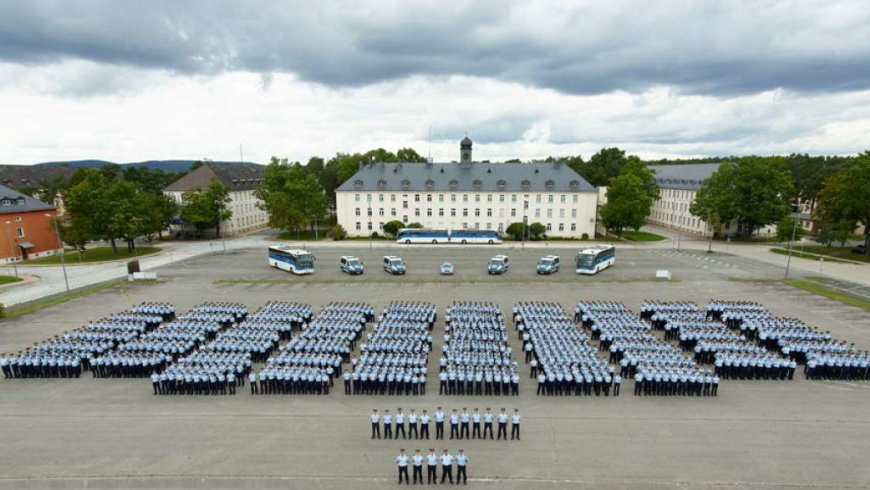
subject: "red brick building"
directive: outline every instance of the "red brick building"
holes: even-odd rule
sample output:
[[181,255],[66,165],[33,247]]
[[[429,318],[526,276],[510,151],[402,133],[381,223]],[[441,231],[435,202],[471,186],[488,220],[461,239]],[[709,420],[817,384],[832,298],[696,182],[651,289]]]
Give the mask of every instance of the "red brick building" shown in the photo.
[[45,256],[54,255],[61,247],[50,219],[56,215],[55,207],[2,185],[0,185],[0,256],[4,262],[25,260]]

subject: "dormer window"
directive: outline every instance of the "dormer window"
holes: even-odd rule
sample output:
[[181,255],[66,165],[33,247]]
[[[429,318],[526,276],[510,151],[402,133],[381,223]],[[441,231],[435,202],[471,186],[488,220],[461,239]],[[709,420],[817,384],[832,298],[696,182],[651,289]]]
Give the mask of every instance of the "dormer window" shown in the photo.
[[555,182],[552,180],[547,180],[545,183],[546,188],[549,189],[553,189],[555,185]]
[[435,184],[434,181],[430,179],[425,181],[425,185],[426,189],[433,189]]
[[578,180],[574,180],[570,181],[569,185],[572,190],[574,190],[578,189],[580,184]]
[[521,187],[524,189],[529,189],[531,185],[531,182],[528,180],[523,180],[521,183]]
[[406,189],[410,187],[411,185],[410,181],[406,179],[401,181],[401,186]]
[[458,187],[458,181],[456,180],[450,180],[449,183],[449,187],[452,189]]
[[475,189],[479,189],[482,185],[482,181],[480,180],[474,180],[473,182],[473,186]]
[[362,188],[364,184],[363,180],[359,179],[356,179],[353,184],[355,188]]
[[17,200],[17,204],[20,205],[24,205],[25,203],[25,199],[20,197]]
[[383,179],[381,179],[377,181],[377,187],[382,189],[386,187],[387,185],[387,181]]
[[499,189],[503,189],[505,188],[507,183],[506,182],[505,180],[498,180],[497,182],[497,186]]
[[0,201],[0,204],[2,204],[2,206],[10,206],[12,203],[10,199],[3,199],[1,203]]

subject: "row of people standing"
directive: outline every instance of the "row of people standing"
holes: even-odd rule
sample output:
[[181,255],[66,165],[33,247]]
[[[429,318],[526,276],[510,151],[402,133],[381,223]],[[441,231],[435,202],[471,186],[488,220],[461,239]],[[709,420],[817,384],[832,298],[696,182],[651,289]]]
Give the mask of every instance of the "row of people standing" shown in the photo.
[[[513,414],[509,414],[506,408],[501,408],[499,413],[494,413],[488,406],[483,413],[476,406],[471,412],[464,406],[461,412],[454,408],[448,415],[440,405],[432,415],[425,408],[419,415],[414,408],[407,415],[400,407],[393,415],[388,408],[381,413],[375,408],[369,416],[371,427],[371,439],[397,439],[401,433],[402,439],[430,440],[430,424],[435,423],[435,440],[443,440],[445,436],[445,423],[449,431],[449,440],[463,440],[486,439],[488,434],[490,440],[508,440],[508,425],[510,424],[511,440],[521,440],[521,418],[518,408],[513,409]],[[497,424],[497,434],[493,435],[493,424]]]

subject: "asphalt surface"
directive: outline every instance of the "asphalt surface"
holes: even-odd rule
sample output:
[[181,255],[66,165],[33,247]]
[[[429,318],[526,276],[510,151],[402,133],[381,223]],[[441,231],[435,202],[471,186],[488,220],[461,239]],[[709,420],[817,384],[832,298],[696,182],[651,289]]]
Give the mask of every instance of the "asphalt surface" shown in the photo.
[[[627,381],[619,398],[535,397],[533,381],[523,378],[520,397],[447,397],[432,390],[424,397],[345,396],[340,388],[328,396],[251,396],[243,387],[236,396],[202,397],[152,396],[148,379],[93,379],[87,376],[73,380],[0,380],[0,488],[380,488],[395,485],[395,456],[399,449],[465,449],[470,456],[469,485],[485,488],[591,488],[600,489],[697,488],[869,488],[870,474],[865,458],[870,450],[870,383],[809,382],[798,376],[791,382],[723,381],[718,398],[635,398]],[[319,307],[331,301],[366,301],[379,310],[393,299],[435,302],[440,311],[454,300],[492,301],[506,312],[518,301],[543,300],[560,302],[567,311],[579,300],[604,299],[621,301],[636,311],[642,299],[691,300],[703,306],[710,298],[759,301],[777,315],[800,318],[862,348],[870,348],[870,313],[775,282],[752,280],[781,277],[782,267],[740,256],[664,247],[620,250],[616,266],[593,277],[577,276],[570,268],[576,248],[444,247],[390,247],[368,250],[366,243],[309,247],[318,257],[316,274],[299,278],[267,266],[264,246],[253,250],[231,247],[227,253],[209,253],[156,268],[162,282],[113,288],[0,323],[0,352],[13,351],[146,300],[172,302],[180,313],[205,301],[244,302],[252,311],[270,300],[299,301]],[[434,409],[519,407],[523,415],[523,441],[371,441],[367,416],[372,408]],[[567,267],[553,276],[537,276],[533,266],[542,255],[558,253]],[[408,264],[408,276],[391,277],[379,268],[382,255],[401,254]],[[366,264],[366,274],[352,277],[338,271],[339,255],[357,254]],[[484,264],[494,253],[508,253],[513,264],[505,276],[488,276]],[[446,259],[457,265],[454,278],[440,277],[437,267]],[[657,269],[670,269],[675,281],[654,281]],[[436,327],[435,353],[440,351],[441,322]],[[437,372],[437,357],[432,355],[429,369]],[[511,335],[515,352],[521,343]]]

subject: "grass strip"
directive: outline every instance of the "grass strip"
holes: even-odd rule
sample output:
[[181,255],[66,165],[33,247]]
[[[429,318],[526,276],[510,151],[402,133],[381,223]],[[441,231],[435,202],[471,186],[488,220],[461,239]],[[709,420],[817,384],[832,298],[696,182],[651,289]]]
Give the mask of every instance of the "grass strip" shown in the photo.
[[0,275],[0,285],[2,285],[14,283],[22,281],[23,279],[19,277],[12,276]]
[[[803,252],[792,249],[792,257],[811,260],[819,262],[820,257],[824,257],[826,262],[837,263],[854,263],[846,260],[842,260],[828,256]],[[771,248],[770,251],[777,254],[788,256],[790,252],[786,249],[776,248]]]
[[[111,247],[98,247],[87,249],[80,254],[74,251],[67,251],[64,256],[66,265],[72,265],[123,260],[137,259],[146,256],[156,254],[162,250],[156,247],[137,247],[136,252],[132,253],[127,251],[126,246],[118,247],[118,254],[116,255]],[[61,265],[61,259],[60,254],[53,256],[25,261],[23,265]]]
[[6,318],[12,318],[30,313],[52,306],[59,304],[97,292],[105,290],[125,283],[125,280],[114,280],[79,289],[43,300],[38,301],[19,307],[11,306],[6,313]]
[[785,279],[784,283],[803,290],[838,301],[870,311],[870,301],[865,301],[844,293],[839,292],[816,283],[810,281],[794,279]]
[[622,233],[622,238],[632,241],[637,242],[651,242],[662,241],[666,239],[666,237],[656,234],[647,232],[639,231],[641,232],[633,231],[626,231]]

